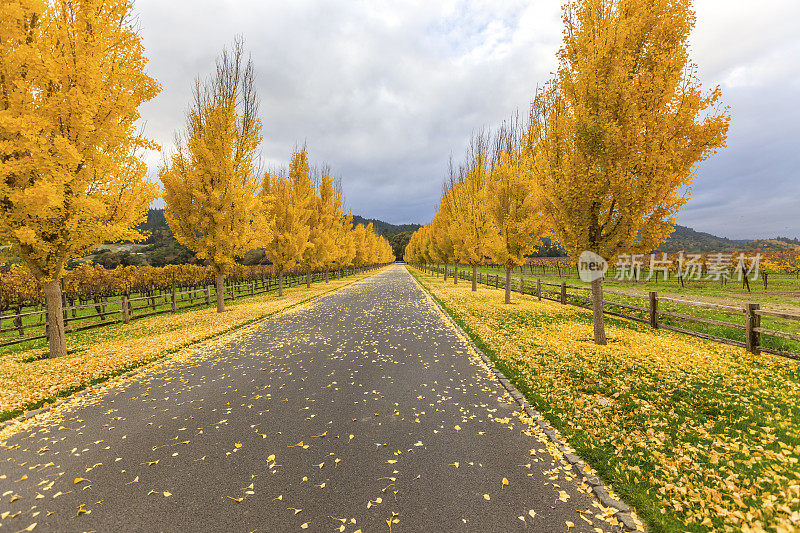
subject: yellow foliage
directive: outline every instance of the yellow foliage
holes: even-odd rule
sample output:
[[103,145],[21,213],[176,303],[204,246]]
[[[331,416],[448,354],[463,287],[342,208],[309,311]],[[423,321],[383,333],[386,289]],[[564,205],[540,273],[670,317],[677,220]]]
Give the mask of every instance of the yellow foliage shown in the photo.
[[264,231],[258,244],[263,247],[268,260],[282,273],[292,268],[301,261],[306,250],[310,247],[309,208],[312,199],[308,196],[310,192],[309,167],[307,153],[303,150],[293,154],[288,175],[272,174],[268,173],[263,177],[261,195],[262,201],[262,215],[268,230]]
[[519,295],[515,306],[500,306],[494,289],[482,287],[476,292],[465,291],[432,276],[421,276],[424,285],[498,357],[528,392],[534,408],[551,420],[558,419],[563,436],[603,453],[594,460],[605,468],[605,480],[636,491],[653,521],[677,529],[728,531],[796,531],[800,509],[798,470],[800,428],[792,421],[800,403],[799,371],[795,361],[767,354],[753,355],[740,348],[712,342],[674,332],[621,321],[608,326],[609,345],[597,346],[592,341],[591,311]]
[[554,80],[540,91],[532,107],[532,125],[527,144],[534,153],[533,176],[545,192],[544,207],[559,241],[572,258],[587,249],[611,260],[620,253],[650,252],[671,233],[678,209],[686,203],[696,164],[725,144],[729,118],[726,109],[719,110],[720,88],[703,95],[694,65],[688,58],[688,38],[695,21],[688,1],[600,0],[572,0],[564,11],[565,41],[558,54],[559,66]]
[[530,175],[523,163],[524,160],[515,149],[509,153],[503,154],[499,162],[492,171],[487,186],[488,192],[487,207],[497,229],[497,235],[490,243],[491,254],[496,263],[501,264],[509,271],[515,267],[525,263],[525,256],[534,252],[541,238],[547,234],[549,222],[542,212],[541,202],[543,194],[541,189],[530,179]]
[[256,194],[258,183],[255,160],[258,146],[261,141],[261,124],[241,109],[245,103],[238,87],[219,89],[220,80],[216,80],[216,86],[206,87],[206,94],[196,90],[194,107],[189,113],[185,142],[178,142],[175,155],[158,172],[164,186],[165,218],[180,243],[196,252],[198,258],[206,261],[215,272],[224,274],[235,262],[234,257],[241,255],[250,249],[255,236],[253,217],[257,205]]
[[143,237],[134,227],[143,220],[148,207],[157,194],[157,185],[144,179],[147,170],[137,151],[158,147],[135,133],[139,105],[153,98],[161,90],[157,82],[143,71],[146,63],[140,38],[133,24],[132,2],[128,0],[61,0],[52,2],[20,0],[0,3],[0,86],[3,94],[0,109],[0,243],[10,246],[8,252],[18,257],[39,281],[60,279],[66,260],[81,256],[104,241],[135,240]]

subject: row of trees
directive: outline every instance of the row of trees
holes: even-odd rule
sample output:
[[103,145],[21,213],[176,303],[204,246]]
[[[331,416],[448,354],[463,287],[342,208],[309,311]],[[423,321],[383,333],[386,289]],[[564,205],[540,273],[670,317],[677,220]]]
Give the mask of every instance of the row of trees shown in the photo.
[[309,285],[311,270],[336,268],[352,264],[357,267],[393,261],[392,247],[369,226],[352,226],[352,215],[344,216],[340,189],[327,168],[312,172],[306,148],[299,149],[292,155],[288,170],[261,172],[258,163],[258,150],[262,140],[252,59],[245,62],[242,40],[236,40],[231,51],[224,50],[217,62],[215,75],[202,84],[199,80],[195,85],[193,103],[188,113],[185,131],[177,135],[175,151],[158,172],[164,187],[165,219],[179,242],[193,251],[214,270],[218,290],[217,311],[224,312],[223,286],[226,273],[245,252],[257,248],[263,249],[266,258],[278,271],[280,296],[283,288],[283,273],[298,265],[306,272]]
[[[488,257],[507,268],[506,303],[510,303],[510,271],[549,235],[574,259],[586,250],[612,261],[620,254],[648,253],[668,236],[675,224],[678,210],[685,204],[698,164],[725,144],[729,120],[728,109],[720,105],[720,88],[703,93],[694,64],[688,59],[688,38],[695,21],[690,0],[569,0],[563,9],[564,41],[558,53],[558,67],[552,79],[538,89],[525,124],[514,116],[493,133],[474,135],[464,163],[450,173],[434,222],[415,233],[406,250],[406,260],[421,263],[465,263],[473,265],[473,290],[476,286],[474,267]],[[595,343],[606,343],[602,309],[602,278],[592,282]]]
[[[145,72],[146,60],[131,0],[5,0],[0,3],[0,251],[6,258],[19,262],[33,275],[45,296],[50,357],[66,354],[61,281],[68,260],[84,256],[104,242],[135,241],[146,237],[136,229],[161,191],[158,184],[145,179],[147,168],[141,157],[142,150],[159,148],[138,131],[139,106],[160,93],[159,83]],[[241,43],[237,43],[232,53],[222,53],[215,76],[204,85],[198,81],[184,136],[178,138],[176,153],[160,169],[170,226],[183,244],[195,251],[214,271],[218,285],[246,247],[263,246],[280,273],[298,263],[307,267],[351,263],[357,265],[391,261],[391,248],[365,227],[353,229],[341,212],[341,195],[333,192],[332,181],[323,175],[317,184],[310,180],[305,150],[295,153],[289,173],[262,173],[257,166],[257,155],[261,139],[252,63],[243,64]]]

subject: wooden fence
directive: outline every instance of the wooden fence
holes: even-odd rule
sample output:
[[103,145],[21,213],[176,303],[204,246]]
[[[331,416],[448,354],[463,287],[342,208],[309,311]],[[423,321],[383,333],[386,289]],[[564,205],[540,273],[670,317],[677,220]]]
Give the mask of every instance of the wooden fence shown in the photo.
[[[800,354],[764,347],[762,341],[762,334],[800,342],[800,335],[761,327],[761,317],[770,317],[800,322],[800,315],[760,309],[759,303],[747,303],[740,307],[701,302],[657,295],[657,291],[651,291],[645,296],[604,289],[603,294],[611,294],[642,301],[641,306],[603,299],[604,314],[628,319],[647,324],[654,328],[660,328],[744,348],[755,354],[762,352],[799,360]],[[555,283],[518,276],[512,278],[511,290],[517,292],[560,303],[590,309],[592,301],[591,295],[569,293],[567,290],[592,292],[590,287],[570,285],[565,282]],[[679,327],[665,323],[661,317],[669,317],[683,321],[743,330],[745,342]],[[659,306],[659,302],[706,309],[743,316],[745,324],[740,324],[663,309]],[[429,272],[444,273],[445,269],[450,277],[457,273],[458,278],[471,281],[471,271],[447,267],[414,265]],[[505,275],[484,273],[478,273],[477,278],[478,283],[499,288],[505,288]],[[640,316],[632,315],[630,311],[637,312]]]
[[[216,305],[216,287],[212,285],[185,288],[161,290],[135,297],[123,294],[117,299],[104,299],[91,303],[63,307],[65,328],[68,333],[119,323],[127,324],[134,319],[167,313],[172,313],[195,307]],[[28,312],[0,316],[0,347],[40,339],[47,338],[47,313],[42,304],[40,309]],[[265,293],[278,289],[278,277],[267,276],[262,279],[249,280],[237,283],[226,283],[224,299],[228,300]],[[311,272],[311,282],[326,280],[330,276],[339,278],[379,267],[375,266],[356,269],[347,269],[328,272]],[[284,288],[298,285],[306,282],[306,274],[296,274],[283,277]],[[92,309],[96,311],[80,315],[79,312]],[[8,321],[12,324],[8,327],[2,327]],[[37,318],[35,322],[30,322],[32,316]],[[25,335],[32,330],[33,334]]]

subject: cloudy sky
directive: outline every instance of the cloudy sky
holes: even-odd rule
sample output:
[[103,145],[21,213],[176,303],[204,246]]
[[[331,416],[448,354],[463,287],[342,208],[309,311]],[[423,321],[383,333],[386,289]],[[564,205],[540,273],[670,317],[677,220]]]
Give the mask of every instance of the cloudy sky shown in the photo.
[[[141,108],[147,134],[169,151],[174,131],[182,126],[194,78],[210,74],[219,51],[241,34],[254,60],[264,128],[263,159],[269,165],[285,165],[295,145],[307,143],[312,163],[327,162],[341,178],[349,209],[358,214],[395,223],[429,221],[435,209],[450,154],[460,157],[473,130],[498,124],[514,110],[526,108],[536,88],[555,67],[555,54],[561,39],[560,0],[417,1],[137,0],[135,4],[152,75],[160,81],[164,91]],[[800,93],[800,3],[796,0],[695,0],[698,21],[692,39],[692,54],[705,86],[720,85],[733,116],[727,148],[701,166],[689,201],[678,221],[699,230],[733,238],[785,235],[800,238],[800,112],[797,97]],[[148,163],[154,176],[161,155],[148,154]]]

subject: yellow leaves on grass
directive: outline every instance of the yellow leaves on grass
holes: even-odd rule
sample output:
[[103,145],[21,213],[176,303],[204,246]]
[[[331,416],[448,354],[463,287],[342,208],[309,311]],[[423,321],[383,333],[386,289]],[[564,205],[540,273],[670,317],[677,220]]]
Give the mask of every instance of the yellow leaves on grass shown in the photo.
[[[314,284],[311,288],[295,287],[286,291],[284,298],[278,299],[273,292],[242,300],[230,305],[225,314],[219,315],[212,309],[201,309],[173,315],[163,315],[141,319],[124,326],[107,326],[120,330],[119,338],[103,338],[101,342],[79,346],[70,346],[70,354],[56,359],[41,359],[39,349],[0,356],[0,412],[19,409],[26,405],[55,395],[64,390],[74,388],[127,367],[155,359],[168,353],[179,352],[170,359],[202,357],[206,354],[181,349],[192,343],[217,335],[266,315],[272,314],[360,279],[366,275],[359,275],[339,280],[333,279],[327,284]],[[23,428],[22,423],[0,430],[0,440]]]
[[[513,310],[503,306],[496,290],[482,287],[475,293],[427,275],[422,281],[451,309],[524,381],[531,398],[542,398],[535,408],[562,421],[564,436],[579,434],[597,449],[614,450],[608,475],[610,483],[632,484],[651,495],[653,507],[664,510],[658,520],[716,529],[789,530],[795,516],[800,516],[800,495],[796,483],[800,461],[800,428],[788,422],[800,404],[800,370],[794,362],[764,354],[755,357],[740,349],[630,323],[608,324],[609,345],[599,347],[592,342],[591,312],[520,295]],[[569,494],[559,492],[557,500],[566,501]]]

